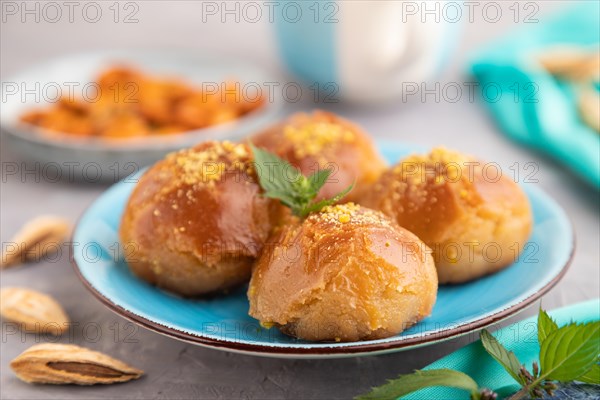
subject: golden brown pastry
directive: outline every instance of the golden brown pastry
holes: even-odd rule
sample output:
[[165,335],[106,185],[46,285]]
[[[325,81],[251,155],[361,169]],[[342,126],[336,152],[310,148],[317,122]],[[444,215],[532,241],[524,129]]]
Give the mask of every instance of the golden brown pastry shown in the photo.
[[251,267],[262,248],[270,232],[275,215],[280,206],[277,201],[263,197],[252,162],[252,156],[247,146],[228,142],[207,142],[192,148],[173,153],[157,163],[143,175],[129,199],[121,223],[120,234],[128,265],[135,274],[151,283],[186,296],[200,295],[222,290],[243,282],[249,278]]
[[296,220],[282,227],[266,246],[253,272],[248,292],[250,304],[250,315],[258,319],[264,327],[276,326],[289,335],[313,341],[352,341],[382,338],[395,335],[430,314],[437,295],[437,279],[434,263],[428,248],[413,234],[399,226],[381,213],[349,203],[324,208],[321,212],[314,213],[302,222]]
[[253,144],[269,151],[288,161],[305,175],[309,175],[320,169],[331,168],[333,171],[327,183],[319,193],[318,199],[331,198],[355,182],[355,187],[346,200],[354,200],[363,188],[376,180],[385,169],[385,163],[375,148],[370,138],[356,125],[331,113],[320,111],[315,111],[311,114],[301,113],[294,114],[286,120],[254,136],[250,139]]
[[362,199],[361,204],[381,211],[395,220],[398,224],[414,233],[432,249],[440,283],[456,283],[468,281],[497,271],[513,263],[529,237],[532,225],[532,215],[527,197],[517,184],[502,174],[496,164],[489,164],[443,148],[438,148],[426,155],[413,155],[403,160],[385,173]]

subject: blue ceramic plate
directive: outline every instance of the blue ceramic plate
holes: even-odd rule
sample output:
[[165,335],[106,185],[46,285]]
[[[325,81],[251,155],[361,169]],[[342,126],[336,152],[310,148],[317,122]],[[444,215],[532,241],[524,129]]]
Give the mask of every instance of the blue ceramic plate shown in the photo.
[[[383,353],[422,346],[467,333],[506,318],[521,310],[552,288],[565,273],[574,249],[574,239],[572,227],[565,213],[551,198],[535,187],[524,186],[534,212],[534,228],[527,247],[517,262],[496,274],[466,284],[440,287],[437,302],[430,317],[398,335],[384,339],[350,343],[313,343],[287,337],[276,329],[264,329],[247,314],[248,304],[244,287],[230,294],[207,299],[190,300],[181,298],[150,285],[131,274],[119,250],[118,227],[125,204],[137,180],[133,176],[113,186],[96,201],[81,218],[74,234],[72,255],[75,268],[85,285],[105,304],[115,312],[145,327],[178,339],[214,348],[265,356],[298,358],[337,357]],[[422,150],[397,142],[389,142],[379,146],[391,164],[411,152]]]

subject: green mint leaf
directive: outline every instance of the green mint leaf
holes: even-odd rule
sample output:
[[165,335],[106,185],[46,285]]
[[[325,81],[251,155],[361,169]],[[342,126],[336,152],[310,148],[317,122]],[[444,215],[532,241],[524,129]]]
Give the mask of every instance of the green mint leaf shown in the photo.
[[488,353],[518,382],[522,384],[526,384],[523,378],[520,374],[520,370],[522,365],[513,352],[508,350],[493,336],[484,328],[480,333],[480,338],[483,346]]
[[320,190],[324,185],[332,173],[331,169],[321,169],[307,177],[310,184],[312,193],[316,196]]
[[558,326],[554,320],[540,307],[538,317],[538,341],[541,347],[541,345],[550,333],[558,329]]
[[304,194],[310,186],[307,179],[294,167],[290,163],[267,151],[256,147],[250,144],[254,157],[259,182],[264,191],[264,196],[271,198],[280,200],[283,204],[291,209],[294,215],[298,215],[311,198]]
[[600,385],[600,365],[598,364],[594,364],[590,370],[589,370],[581,376],[575,379],[576,381],[593,384]]
[[303,205],[303,206],[307,204],[315,197],[316,193],[313,193],[312,187],[310,181],[305,176],[301,175],[292,183],[292,187],[294,191],[293,194],[296,198],[299,204]]
[[[291,193],[294,180],[294,171],[298,171],[293,166],[286,161],[267,151],[257,148],[250,143],[253,154],[260,185],[267,192],[271,191]],[[297,172],[296,177],[300,174]]]
[[574,380],[585,374],[589,370],[597,363],[600,356],[600,321],[583,324],[578,324],[572,323],[562,327],[551,333],[546,337],[541,346],[540,352],[541,374],[545,379],[554,380],[565,382]]
[[293,197],[289,196],[287,192],[278,190],[271,190],[269,191],[265,191],[264,196],[267,197],[280,200],[283,204],[291,208],[295,207],[296,201]]
[[338,202],[352,189],[353,185],[331,199],[327,199],[317,202],[312,202],[318,193],[332,173],[330,169],[319,170],[307,178],[296,168],[276,155],[250,144],[253,154],[260,185],[264,191],[264,196],[280,200],[282,204],[290,208],[293,214],[303,218],[312,212],[320,211],[323,207]]
[[311,204],[304,208],[303,212],[301,216],[303,217],[313,212],[319,211],[323,208],[338,202],[344,197],[352,190],[354,185],[352,184],[332,198],[319,201]]
[[355,400],[395,400],[400,397],[421,389],[438,386],[452,387],[469,391],[473,397],[478,397],[478,385],[472,378],[462,372],[448,369],[440,369],[438,370],[428,370],[416,371],[412,374],[402,375],[377,388],[373,388],[371,392],[366,394],[355,397]]

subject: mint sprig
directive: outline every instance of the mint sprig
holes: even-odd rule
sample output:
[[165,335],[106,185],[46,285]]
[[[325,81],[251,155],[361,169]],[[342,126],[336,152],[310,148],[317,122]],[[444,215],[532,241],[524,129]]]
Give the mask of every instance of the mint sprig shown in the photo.
[[486,330],[485,329],[480,332],[480,337],[482,344],[485,349],[497,362],[501,364],[506,371],[518,382],[521,384],[525,384],[525,380],[521,373],[522,365],[516,356],[512,351],[508,351],[499,341]]
[[554,331],[558,329],[558,326],[554,320],[552,320],[550,316],[540,307],[538,317],[538,341],[540,344],[544,342],[547,336]]
[[470,377],[462,372],[449,369],[440,369],[438,370],[428,370],[416,371],[413,374],[403,375],[396,379],[388,381],[388,383],[373,389],[370,393],[356,397],[356,400],[393,400],[410,393],[428,387],[443,386],[466,390],[471,394],[471,397],[479,399],[479,388],[476,382]]
[[[521,389],[508,400],[517,400],[525,397],[540,398],[544,397],[544,392],[551,395],[557,387],[555,382],[565,383],[574,381],[600,385],[600,321],[583,324],[571,323],[561,327],[541,308],[538,315],[538,337],[540,345],[540,363],[534,362],[530,371],[521,363],[513,352],[508,350],[492,335],[485,329],[480,332],[480,337],[483,348],[521,385]],[[480,388],[471,377],[461,372],[447,369],[417,371],[412,374],[402,375],[377,388],[373,388],[370,393],[355,398],[359,400],[394,399],[422,389],[434,386],[444,386],[467,390],[472,400],[489,400],[497,398],[497,394],[488,389]]]
[[313,201],[332,173],[332,169],[320,169],[306,178],[299,170],[286,161],[274,154],[250,144],[254,157],[259,182],[264,191],[264,196],[280,200],[282,204],[290,208],[293,215],[304,218],[310,213],[319,211],[323,208],[339,201],[352,190],[353,184],[332,198],[319,201]]
[[584,324],[570,324],[551,332],[541,344],[540,353],[541,377],[545,379],[554,380],[564,382],[575,380],[583,375],[591,369],[599,360],[600,348],[600,321]]

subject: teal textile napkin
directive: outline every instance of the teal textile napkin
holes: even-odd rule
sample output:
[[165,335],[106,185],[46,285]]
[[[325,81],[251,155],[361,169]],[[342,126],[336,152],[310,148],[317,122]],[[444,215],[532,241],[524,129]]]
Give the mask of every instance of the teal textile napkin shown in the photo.
[[[517,391],[520,387],[513,379],[485,350],[479,340],[427,366],[423,370],[447,368],[462,371],[470,376],[482,387],[486,387],[498,392],[502,396],[507,396]],[[531,363],[539,359],[539,344],[537,340],[537,315],[499,330],[492,334],[509,350],[513,351],[520,361],[531,370]],[[560,327],[573,321],[582,322],[600,320],[600,299],[592,300],[550,311],[549,314]],[[465,391],[441,387],[435,387],[422,390],[403,397],[403,399],[422,400],[469,399],[469,394]]]
[[[581,121],[577,109],[578,88],[573,84],[557,80],[536,62],[534,54],[550,47],[560,45],[574,45],[589,49],[598,49],[600,41],[600,1],[583,1],[566,7],[550,19],[540,19],[538,23],[529,24],[513,34],[487,46],[485,50],[476,55],[470,66],[471,72],[479,82],[482,89],[482,97],[502,131],[518,142],[545,152],[561,162],[596,188],[600,188],[600,135]],[[599,85],[589,84],[597,90]]]

